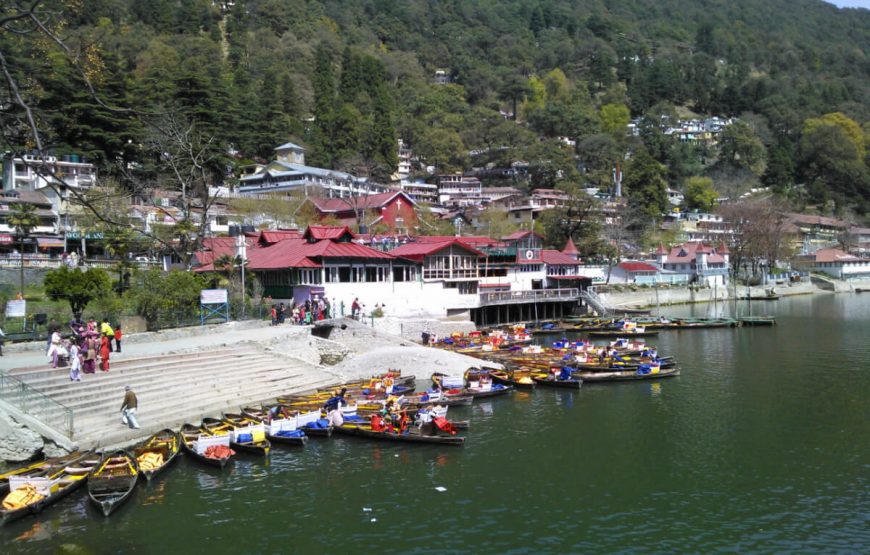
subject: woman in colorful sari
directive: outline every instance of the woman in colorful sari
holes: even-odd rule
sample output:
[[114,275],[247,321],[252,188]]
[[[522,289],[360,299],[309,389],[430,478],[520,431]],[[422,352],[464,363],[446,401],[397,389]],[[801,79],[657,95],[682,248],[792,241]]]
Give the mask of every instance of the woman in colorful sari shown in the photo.
[[108,335],[104,334],[101,336],[100,349],[100,367],[102,371],[107,372],[109,371],[109,366],[110,346],[109,342]]

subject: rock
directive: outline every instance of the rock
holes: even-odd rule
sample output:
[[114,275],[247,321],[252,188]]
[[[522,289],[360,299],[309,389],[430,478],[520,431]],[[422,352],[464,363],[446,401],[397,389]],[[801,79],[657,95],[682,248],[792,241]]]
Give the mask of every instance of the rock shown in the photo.
[[64,456],[70,453],[70,451],[61,446],[57,445],[52,441],[46,439],[44,440],[43,453],[46,458],[60,457]]
[[43,438],[38,434],[23,426],[16,421],[5,411],[0,410],[0,459],[12,462],[27,461],[39,453],[43,447]]

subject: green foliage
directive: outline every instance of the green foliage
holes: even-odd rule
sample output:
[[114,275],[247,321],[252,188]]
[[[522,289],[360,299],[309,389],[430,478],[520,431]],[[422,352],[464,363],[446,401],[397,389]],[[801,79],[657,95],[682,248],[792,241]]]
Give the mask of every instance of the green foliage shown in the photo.
[[654,160],[643,148],[635,154],[625,170],[623,184],[629,198],[630,204],[651,221],[659,217],[662,213],[667,211],[668,205],[667,195],[666,168]]
[[695,176],[687,179],[684,194],[686,207],[691,210],[697,209],[706,212],[711,212],[715,208],[718,195],[713,186],[713,180],[708,177],[703,177]]
[[142,273],[139,277],[137,285],[130,293],[132,301],[138,315],[144,317],[150,329],[156,326],[162,319],[172,319],[182,315],[188,318],[198,314],[200,295],[201,290],[206,286],[205,279],[201,276],[192,272],[174,270],[164,274],[160,269],[152,269]]
[[73,269],[63,266],[59,269],[47,272],[44,281],[44,288],[47,295],[54,300],[62,299],[67,301],[73,314],[82,313],[87,305],[93,300],[99,297],[111,295],[109,275],[103,270],[98,268],[90,268],[84,272],[77,268]]
[[[395,169],[396,139],[402,136],[425,166],[436,165],[439,172],[467,168],[469,151],[488,151],[480,162],[498,164],[523,159],[536,140],[567,136],[578,141],[578,150],[594,184],[602,185],[613,166],[614,153],[598,135],[608,135],[621,144],[626,106],[633,117],[655,111],[663,103],[696,113],[759,118],[758,134],[738,125],[723,135],[717,172],[745,174],[782,189],[802,181],[820,197],[860,200],[870,197],[866,162],[857,142],[853,120],[860,128],[869,118],[866,11],[835,9],[821,2],[784,0],[715,2],[665,0],[624,3],[615,9],[606,2],[516,0],[461,2],[346,0],[237,0],[233,3],[204,0],[103,0],[60,2],[36,1],[36,13],[52,13],[81,67],[72,66],[65,50],[26,28],[0,32],[0,47],[27,103],[32,105],[46,145],[59,153],[83,153],[99,165],[99,174],[126,178],[129,170],[153,167],[160,154],[142,148],[148,132],[139,115],[172,112],[213,138],[216,152],[237,149],[240,159],[270,158],[274,146],[294,137],[305,144],[309,164],[335,168],[353,159],[381,180]],[[640,137],[653,159],[668,166],[671,184],[705,172],[716,158],[661,137],[650,128]],[[23,112],[12,103],[4,129],[8,149],[33,149]],[[519,133],[501,124],[498,133],[481,133],[481,113],[513,112]],[[226,178],[228,159],[222,156],[210,167],[216,183]],[[436,68],[447,70],[454,84],[437,86],[429,82]],[[167,168],[158,168],[143,177],[158,184]],[[92,83],[101,102],[94,101],[83,75]]]

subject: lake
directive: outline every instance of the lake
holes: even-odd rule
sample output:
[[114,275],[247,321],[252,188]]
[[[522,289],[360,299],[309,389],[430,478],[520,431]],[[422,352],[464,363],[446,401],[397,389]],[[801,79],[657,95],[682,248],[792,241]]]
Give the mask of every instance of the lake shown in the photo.
[[[275,446],[268,462],[241,455],[224,474],[183,458],[155,483],[139,489],[132,500],[109,518],[99,516],[81,491],[34,517],[4,527],[4,553],[395,553],[801,552],[867,552],[870,547],[870,295],[843,294],[796,297],[752,305],[753,314],[772,313],[779,319],[776,327],[661,332],[653,341],[661,353],[675,356],[681,376],[652,382],[586,385],[578,392],[540,389],[450,409],[451,417],[472,421],[465,447],[395,446],[355,438],[311,439],[305,449]],[[729,315],[733,305],[669,307],[661,312],[671,315]]]

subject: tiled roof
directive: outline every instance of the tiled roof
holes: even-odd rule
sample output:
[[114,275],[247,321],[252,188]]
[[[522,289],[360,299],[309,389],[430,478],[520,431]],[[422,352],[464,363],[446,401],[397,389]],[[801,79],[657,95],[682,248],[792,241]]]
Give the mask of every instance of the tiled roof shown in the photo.
[[528,230],[521,230],[512,233],[502,238],[502,240],[509,241],[518,240],[523,238],[531,234],[543,239],[541,235],[535,232]]
[[665,261],[666,264],[684,264],[694,262],[698,253],[708,253],[707,263],[724,263],[725,261],[722,255],[714,252],[712,248],[700,242],[692,241],[672,248]]
[[573,265],[575,266],[581,264],[571,256],[556,250],[545,250],[547,249],[541,251],[541,257],[544,263],[550,265]]
[[420,261],[426,256],[436,253],[453,245],[459,246],[471,253],[480,256],[484,256],[481,252],[454,237],[448,240],[437,242],[419,242],[407,243],[389,251],[389,255]]
[[824,262],[849,262],[862,260],[859,258],[849,254],[840,249],[834,248],[830,248],[826,249],[821,249],[817,251],[813,255],[817,263]]
[[628,272],[658,272],[659,268],[648,263],[640,262],[626,261],[618,264],[618,267]]
[[787,221],[797,224],[810,225],[820,225],[832,227],[848,227],[849,224],[845,221],[833,218],[821,216],[794,213],[786,214]]
[[389,191],[389,192],[373,194],[361,197],[354,197],[352,201],[347,198],[317,198],[311,197],[310,199],[320,213],[333,213],[351,211],[362,209],[367,209],[382,208],[391,202],[396,196],[401,195],[406,201],[412,205],[416,204],[413,199],[402,191]]

